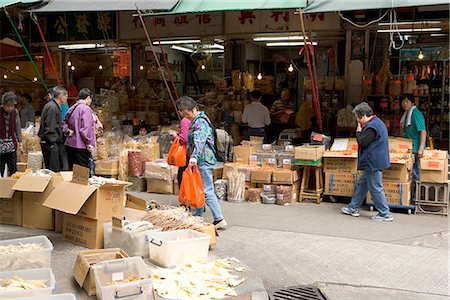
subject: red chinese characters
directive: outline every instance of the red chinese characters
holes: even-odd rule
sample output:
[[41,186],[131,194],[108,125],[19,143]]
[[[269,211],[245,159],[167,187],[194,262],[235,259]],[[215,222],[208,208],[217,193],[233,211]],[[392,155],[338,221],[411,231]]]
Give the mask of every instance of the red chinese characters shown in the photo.
[[256,18],[256,17],[251,9],[250,11],[241,11],[241,16],[237,19],[239,19],[241,24],[245,24],[247,20],[248,20],[250,24],[253,24],[253,22]]
[[274,18],[274,21],[278,23],[280,21],[280,17],[286,22],[290,21],[289,20],[289,12],[287,11],[272,11],[271,19],[272,18]]
[[211,16],[210,15],[210,14],[205,13],[207,14],[199,14],[195,16],[198,18],[198,23],[201,24],[210,24],[212,20]]
[[174,22],[176,25],[189,24],[189,23],[188,19],[186,15],[182,16],[179,16],[175,17],[175,21]]

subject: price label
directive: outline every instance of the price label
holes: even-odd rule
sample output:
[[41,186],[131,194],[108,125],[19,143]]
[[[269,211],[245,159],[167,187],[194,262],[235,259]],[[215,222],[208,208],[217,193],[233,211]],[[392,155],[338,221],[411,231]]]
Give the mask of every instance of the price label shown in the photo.
[[263,188],[264,191],[267,192],[271,192],[272,188],[270,185],[264,185]]
[[117,273],[112,273],[112,281],[120,281],[124,280],[124,273],[122,272],[115,272]]
[[255,155],[251,155],[250,158],[251,161],[257,161],[257,156]]
[[283,165],[291,165],[292,164],[291,159],[283,159]]
[[268,163],[271,164],[276,164],[276,159],[270,158],[269,160],[268,158]]
[[271,144],[263,144],[262,147],[263,150],[270,150],[271,148]]
[[292,145],[286,145],[285,147],[285,151],[291,152],[294,151],[294,146]]

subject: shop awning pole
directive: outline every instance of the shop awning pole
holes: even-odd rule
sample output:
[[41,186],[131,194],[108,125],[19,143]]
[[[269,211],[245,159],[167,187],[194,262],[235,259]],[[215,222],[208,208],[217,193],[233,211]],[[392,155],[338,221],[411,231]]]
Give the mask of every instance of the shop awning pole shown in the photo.
[[301,7],[299,9],[300,26],[302,30],[303,38],[305,45],[301,52],[305,51],[305,54],[307,61],[309,75],[311,80],[311,84],[313,95],[313,101],[315,109],[317,122],[318,127],[321,132],[322,130],[322,123],[320,105],[318,97],[318,89],[316,83],[317,80],[315,71],[315,61],[313,57],[314,55],[312,40],[308,41],[306,33],[303,15]]
[[58,86],[61,86],[61,83],[58,70],[57,69],[55,63],[51,54],[49,48],[42,30],[37,17],[34,13],[31,13],[31,16],[37,27],[39,32],[45,48],[50,61],[52,67],[56,75]]
[[18,30],[5,7],[4,9],[5,13],[8,19],[11,24],[13,29],[26,53],[34,69],[43,85],[47,93],[48,89],[48,88],[36,65],[21,37],[21,36],[18,31]]
[[155,60],[157,64],[165,85],[170,97],[176,113],[179,119],[181,120],[181,117],[179,113],[172,93],[168,84],[159,60],[157,56],[156,51],[153,45],[152,41],[150,37],[140,10],[136,7],[138,14],[140,20],[147,39],[152,50]]
[[180,97],[176,86],[173,79],[172,73],[169,66],[167,58],[166,58],[164,50],[161,43],[160,38],[158,33],[157,28],[154,22],[151,22],[152,27],[156,38],[157,38],[160,49],[162,53],[165,64],[165,66],[167,70],[171,84],[175,94],[176,99],[179,99]]

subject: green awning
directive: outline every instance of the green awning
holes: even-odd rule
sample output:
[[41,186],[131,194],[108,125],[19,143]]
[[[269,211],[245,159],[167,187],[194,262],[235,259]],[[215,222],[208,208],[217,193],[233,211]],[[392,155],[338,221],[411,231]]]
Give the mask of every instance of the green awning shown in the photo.
[[28,4],[38,2],[42,0],[0,0],[0,8],[1,8],[17,4],[21,3],[24,4]]
[[377,9],[399,8],[404,7],[413,7],[449,4],[449,0],[362,0],[358,1],[350,0],[309,0],[308,4],[304,10],[304,13],[320,13],[325,12],[348,11],[366,10]]
[[249,10],[288,9],[302,8],[306,6],[306,0],[180,0],[176,6],[171,10],[164,12],[146,14],[144,15],[177,14],[197,13],[208,12]]

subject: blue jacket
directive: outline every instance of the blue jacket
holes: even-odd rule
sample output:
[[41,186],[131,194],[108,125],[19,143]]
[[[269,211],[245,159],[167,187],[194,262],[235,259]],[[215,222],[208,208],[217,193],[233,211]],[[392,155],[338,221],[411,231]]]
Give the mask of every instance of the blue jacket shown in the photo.
[[363,133],[371,127],[376,133],[376,137],[368,146],[364,148],[359,145],[358,150],[358,169],[361,170],[379,171],[390,167],[390,161],[388,141],[388,133],[387,129],[385,125],[379,118],[375,116],[370,122],[365,125],[362,131]]

